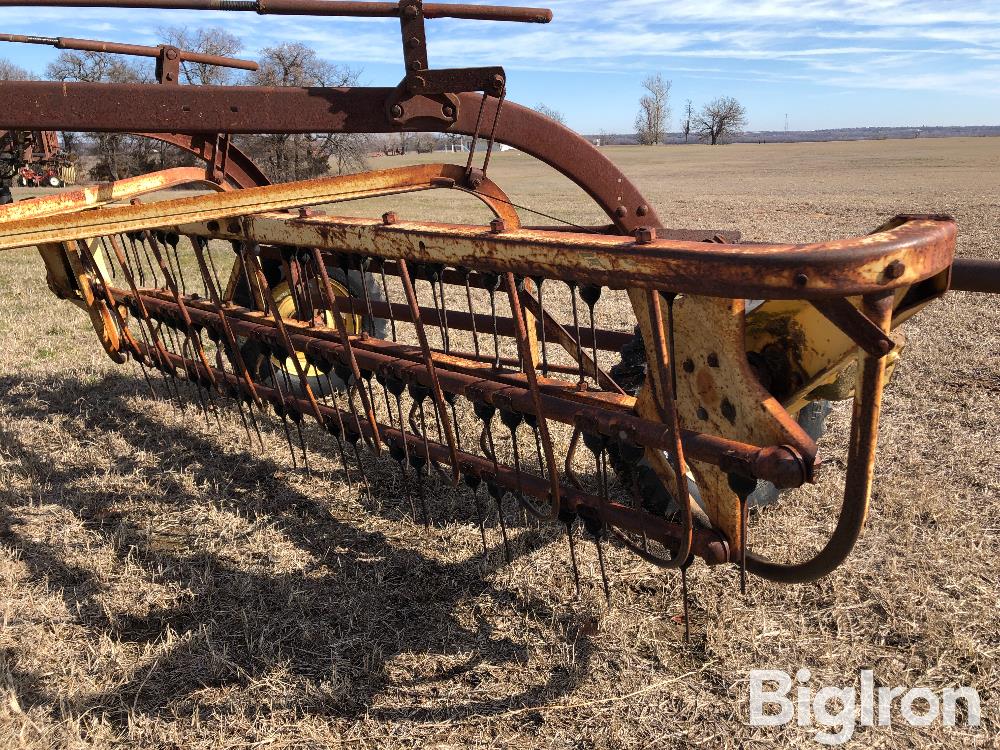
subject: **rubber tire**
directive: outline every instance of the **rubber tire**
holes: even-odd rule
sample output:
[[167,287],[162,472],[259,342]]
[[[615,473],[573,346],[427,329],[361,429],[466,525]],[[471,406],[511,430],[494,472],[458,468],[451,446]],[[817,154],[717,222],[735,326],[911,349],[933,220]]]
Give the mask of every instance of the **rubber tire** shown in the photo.
[[[365,273],[363,278],[360,270],[350,270],[345,277],[344,269],[329,267],[328,272],[330,279],[346,287],[355,299],[364,301],[366,285],[371,302],[386,302],[382,287],[371,273]],[[241,354],[254,381],[266,386],[272,385],[271,369],[268,365],[260,344],[253,340],[248,340],[240,347]],[[330,383],[341,392],[347,390],[347,384],[331,371],[328,384],[326,377],[310,376],[306,378],[311,390],[316,394],[328,392]],[[387,338],[388,322],[382,318],[366,319],[364,320],[365,330],[375,338],[383,339]],[[281,388],[286,391],[290,389],[291,393],[297,396],[306,396],[296,373],[291,372],[287,383],[282,377]],[[264,270],[269,284],[273,286],[283,280],[277,264],[265,264]],[[245,290],[240,290],[235,296],[234,302],[243,306],[250,306]]]
[[55,176],[51,176],[46,179],[46,185],[51,188],[59,188],[63,186],[62,180]]

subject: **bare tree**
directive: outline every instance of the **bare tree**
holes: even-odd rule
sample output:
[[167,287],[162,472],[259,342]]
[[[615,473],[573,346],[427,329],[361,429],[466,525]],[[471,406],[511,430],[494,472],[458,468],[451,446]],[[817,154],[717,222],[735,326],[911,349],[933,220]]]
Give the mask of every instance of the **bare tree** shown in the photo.
[[[97,162],[90,171],[92,178],[100,180],[116,180],[150,171],[165,166],[168,159],[175,161],[177,157],[176,152],[150,139],[122,133],[89,133],[86,138],[93,144]],[[135,83],[152,81],[152,70],[150,65],[133,61],[118,55],[110,55],[105,53],[72,51],[65,50],[47,67],[47,76],[53,80],[64,81]],[[68,152],[78,149],[77,136],[70,134],[62,134]]]
[[537,112],[563,125],[566,124],[565,116],[559,111],[543,103],[539,103],[534,108]]
[[694,114],[692,101],[688,99],[685,104],[684,115],[684,119],[682,127],[685,143],[687,143],[692,129]]
[[[159,29],[158,33],[163,43],[185,50],[211,55],[229,57],[237,55],[244,46],[239,38],[217,27],[191,29],[187,27],[172,26]],[[182,61],[181,72],[188,84],[203,85],[226,85],[234,82],[234,69],[187,61]]]
[[[363,134],[266,134],[242,136],[239,142],[274,181],[287,181],[315,177],[328,173],[334,163],[338,173],[364,168],[371,137]],[[357,82],[358,73],[348,68],[335,65],[320,59],[314,50],[300,43],[286,43],[278,46],[263,49],[259,60],[260,70],[247,74],[248,83],[260,86],[351,86]]]
[[0,58],[0,81],[33,80],[38,77],[26,69],[4,58]]
[[745,108],[733,97],[719,97],[705,106],[695,119],[693,127],[701,139],[715,145],[727,142],[744,131],[747,121]]
[[642,84],[648,93],[640,98],[640,110],[636,117],[635,126],[639,142],[644,145],[655,145],[662,142],[671,116],[669,98],[672,82],[663,79],[662,75],[656,74],[643,80]]

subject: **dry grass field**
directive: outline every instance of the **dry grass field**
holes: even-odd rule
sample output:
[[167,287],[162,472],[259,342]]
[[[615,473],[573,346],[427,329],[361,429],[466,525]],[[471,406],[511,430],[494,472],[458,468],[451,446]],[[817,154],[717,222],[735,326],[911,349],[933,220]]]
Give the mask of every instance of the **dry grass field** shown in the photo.
[[[267,450],[249,451],[234,412],[221,431],[150,398],[138,371],[113,366],[100,350],[83,313],[49,295],[37,253],[17,250],[0,256],[0,748],[644,748],[816,746],[813,727],[754,728],[748,725],[748,672],[753,669],[812,670],[812,685],[855,685],[861,669],[872,669],[879,685],[977,688],[984,716],[979,729],[907,726],[857,728],[852,747],[996,747],[1000,728],[1000,496],[997,399],[1000,394],[1000,299],[952,294],[907,324],[908,346],[887,393],[871,521],[849,563],[818,583],[780,588],[755,579],[740,597],[735,570],[692,567],[692,642],[682,640],[679,578],[610,548],[611,605],[604,602],[593,544],[579,543],[584,586],[576,599],[562,532],[512,527],[515,560],[503,565],[497,528],[488,528],[491,553],[484,563],[470,496],[437,485],[432,492],[433,529],[412,521],[394,463],[370,458],[365,469],[376,491],[371,499],[343,483],[329,443],[312,431],[314,477],[292,468],[278,422],[266,427]],[[959,254],[1000,258],[1000,138],[607,150],[673,227],[741,228],[745,240],[818,240],[864,233],[898,212],[953,213],[960,225]],[[779,554],[792,542],[819,543],[838,503],[848,412],[838,404],[821,447],[828,459],[820,485],[793,493],[758,517],[755,545]],[[490,173],[520,204],[576,222],[600,220],[571,184],[518,154],[498,154]],[[422,199],[392,201],[400,215],[461,220],[468,207]],[[363,215],[387,210],[381,205],[350,207]],[[373,160],[373,169],[404,163],[390,158]]]

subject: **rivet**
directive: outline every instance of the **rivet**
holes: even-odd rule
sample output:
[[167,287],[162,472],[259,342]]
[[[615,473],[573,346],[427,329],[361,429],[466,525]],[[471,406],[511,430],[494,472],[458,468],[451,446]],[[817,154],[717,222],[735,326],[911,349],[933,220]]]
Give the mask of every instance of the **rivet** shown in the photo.
[[391,113],[394,118],[401,118],[404,113],[402,106],[397,104],[391,108]]
[[794,278],[794,282],[796,286],[803,287],[807,285],[809,280],[808,276],[804,273],[801,272],[796,274]]
[[230,222],[227,228],[230,233],[236,233],[240,232],[241,227],[240,227],[239,223],[235,222]]
[[719,356],[715,353],[710,353],[707,358],[707,362],[710,367],[715,368],[719,368]]
[[636,210],[636,214],[641,217],[646,216],[649,212],[649,207],[644,204],[639,206]]
[[694,372],[695,368],[694,362],[689,358],[683,362],[682,366],[685,372],[690,374]]
[[619,205],[615,210],[616,217],[621,218],[625,218],[628,214],[628,209],[623,205]]

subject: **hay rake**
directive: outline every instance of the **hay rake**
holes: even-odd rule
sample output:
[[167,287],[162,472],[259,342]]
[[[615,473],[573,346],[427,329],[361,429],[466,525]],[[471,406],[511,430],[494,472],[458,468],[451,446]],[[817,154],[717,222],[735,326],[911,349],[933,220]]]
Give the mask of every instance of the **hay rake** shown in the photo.
[[[824,576],[848,557],[868,511],[882,391],[900,344],[894,328],[952,287],[1000,292],[996,264],[955,261],[956,224],[946,216],[898,216],[865,237],[817,244],[741,244],[732,232],[666,229],[638,190],[589,142],[539,114],[506,101],[504,68],[433,69],[428,62],[423,20],[441,17],[548,23],[550,12],[532,8],[311,0],[167,0],[7,2],[0,4],[209,9],[270,13],[398,17],[407,75],[396,88],[318,89],[178,86],[177,66],[188,52],[155,47],[159,84],[0,83],[0,126],[16,129],[134,132],[167,141],[198,156],[206,166],[174,169],[0,207],[0,249],[37,246],[53,293],[87,310],[104,351],[116,362],[134,361],[152,392],[185,410],[188,392],[207,421],[218,417],[217,400],[234,400],[249,442],[263,442],[257,423],[269,412],[280,421],[293,463],[309,464],[301,423],[310,418],[328,432],[346,480],[370,493],[362,449],[398,464],[413,515],[429,525],[428,484],[466,485],[478,512],[486,551],[486,508],[497,515],[509,557],[506,522],[515,507],[523,516],[565,525],[575,575],[574,537],[581,527],[599,545],[608,538],[658,566],[686,571],[694,559],[739,566],[743,588],[748,572],[774,581],[801,582]],[[421,165],[274,186],[230,138],[239,133],[389,132],[456,132],[473,138],[467,165]],[[812,482],[820,459],[803,417],[832,397],[854,398],[842,507],[829,542],[812,557],[796,564],[771,561],[748,550],[748,506],[778,491]],[[516,147],[574,180],[611,220],[605,227],[525,227],[517,206],[488,174],[495,143]],[[331,215],[342,202],[446,190],[478,199],[493,217],[488,224],[462,225],[402,220],[391,209],[371,220]],[[210,188],[210,194],[146,203],[142,195],[190,183]],[[613,330],[598,324],[617,315]]]

